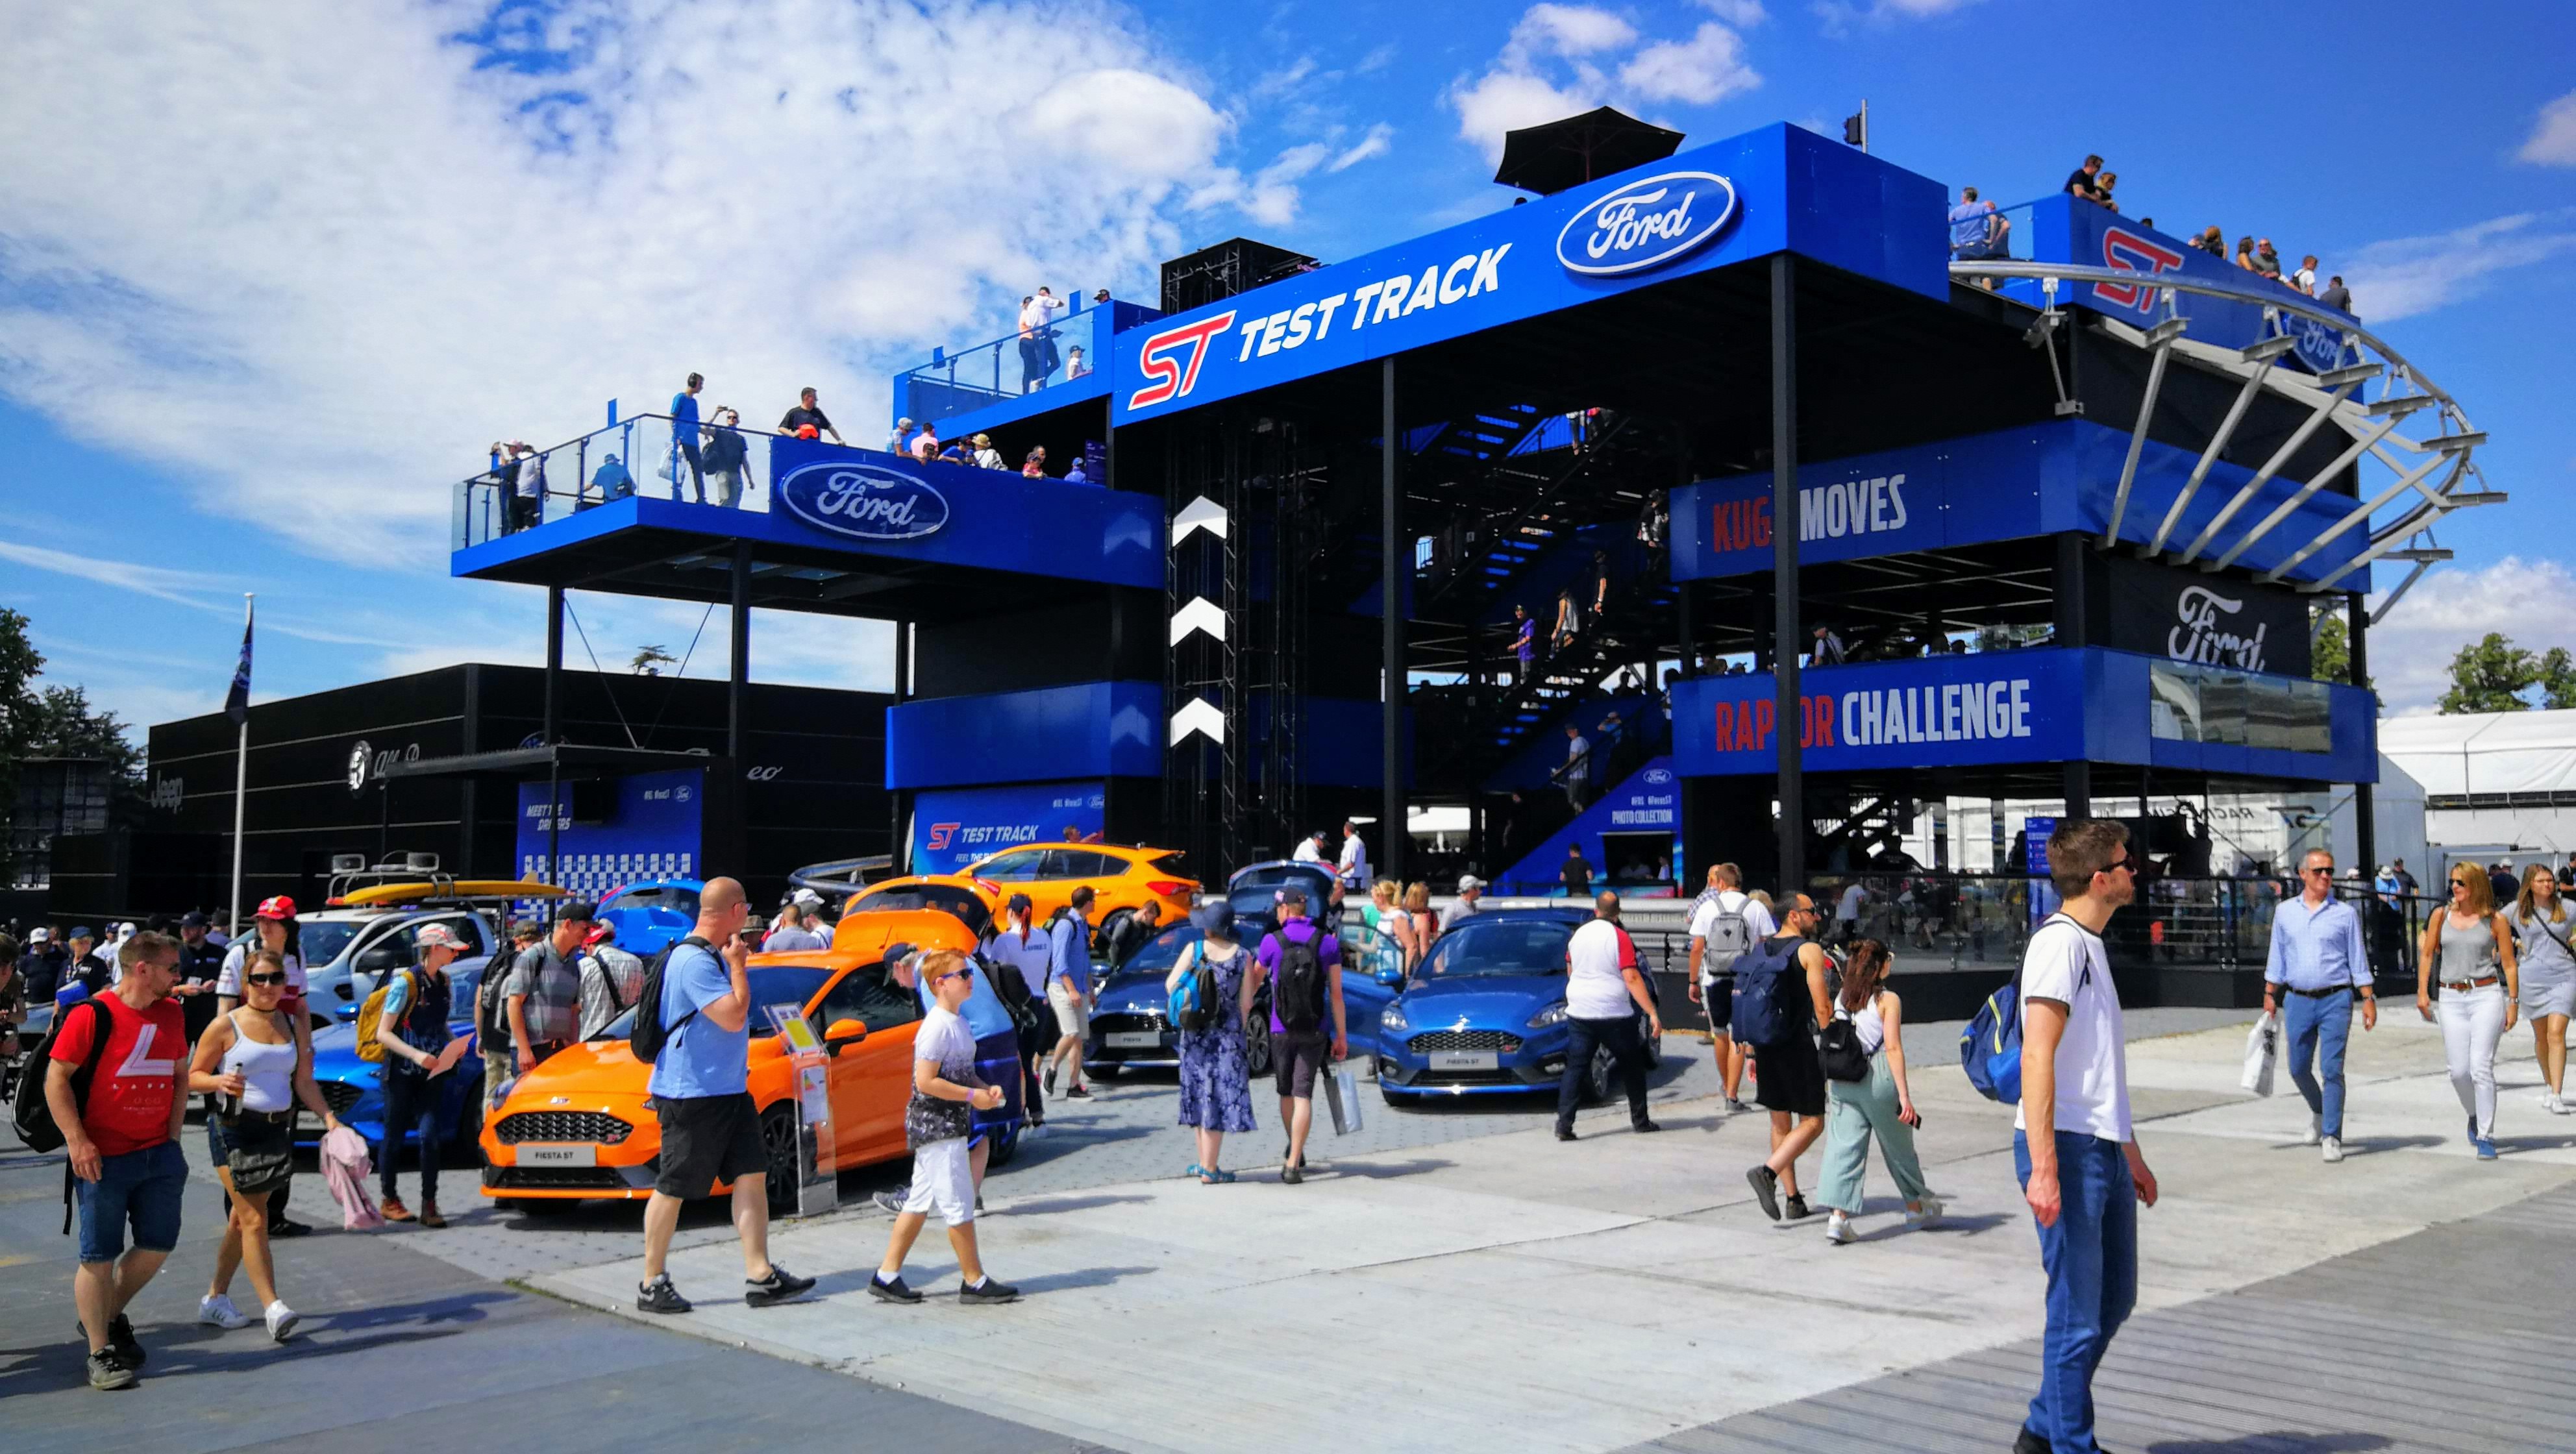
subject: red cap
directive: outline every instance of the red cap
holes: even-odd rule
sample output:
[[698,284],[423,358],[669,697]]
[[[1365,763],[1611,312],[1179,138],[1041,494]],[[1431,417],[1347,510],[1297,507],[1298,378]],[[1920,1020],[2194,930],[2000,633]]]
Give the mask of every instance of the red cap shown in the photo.
[[258,907],[254,917],[258,919],[290,920],[296,917],[296,906],[291,897],[281,895],[266,899]]

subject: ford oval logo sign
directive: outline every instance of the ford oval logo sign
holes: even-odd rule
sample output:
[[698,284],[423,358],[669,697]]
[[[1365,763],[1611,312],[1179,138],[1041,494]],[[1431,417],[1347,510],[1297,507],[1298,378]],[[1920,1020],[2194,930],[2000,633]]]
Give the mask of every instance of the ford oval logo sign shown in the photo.
[[1735,219],[1738,198],[1730,182],[1712,173],[1690,171],[1661,174],[1624,185],[1580,209],[1561,231],[1555,249],[1562,265],[1574,273],[1593,276],[1613,276],[1650,270],[1667,264],[1706,244]]
[[900,541],[930,536],[949,523],[949,507],[943,495],[928,482],[909,474],[863,463],[832,461],[806,465],[790,473],[776,484],[776,497],[794,516],[821,530],[867,540]]
[[1673,779],[1673,774],[1670,770],[1661,768],[1653,768],[1645,771],[1642,776],[1645,782],[1654,785],[1662,785],[1670,783]]

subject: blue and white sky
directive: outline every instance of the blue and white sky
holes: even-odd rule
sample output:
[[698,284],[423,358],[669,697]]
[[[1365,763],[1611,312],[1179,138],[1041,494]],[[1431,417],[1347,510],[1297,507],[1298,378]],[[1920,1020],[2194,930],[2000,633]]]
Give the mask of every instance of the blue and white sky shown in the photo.
[[[532,590],[446,579],[449,490],[494,438],[566,439],[599,421],[606,399],[655,410],[691,369],[748,418],[774,417],[810,381],[855,440],[883,419],[895,369],[1006,331],[1015,298],[1041,282],[1150,300],[1160,259],[1240,232],[1336,260],[1509,204],[1489,178],[1503,131],[1607,102],[1707,141],[1782,119],[1830,132],[1866,96],[1878,155],[2009,202],[2048,193],[2087,150],[2108,156],[2126,209],[2172,230],[2263,234],[2349,278],[2359,309],[2494,437],[2478,458],[2511,505],[2467,512],[2442,529],[2460,559],[2415,588],[2373,638],[2373,669],[2393,711],[2426,710],[2458,642],[2500,628],[2528,646],[2576,645],[2576,550],[2565,504],[2576,470],[2568,391],[2576,233],[2576,8],[2551,2],[2253,8],[2195,0],[2122,17],[2038,0],[1666,0],[1666,4],[925,2],[921,0],[426,0],[356,4],[298,0],[9,6],[10,78],[0,101],[0,602],[30,614],[49,672],[141,725],[218,706],[232,667],[243,591],[260,592],[262,700],[463,660],[535,661],[542,601]],[[879,688],[891,679],[883,629],[785,616],[756,625],[758,677]],[[603,662],[690,640],[698,610],[582,595],[575,606]],[[689,672],[724,672],[723,632],[711,629]]]

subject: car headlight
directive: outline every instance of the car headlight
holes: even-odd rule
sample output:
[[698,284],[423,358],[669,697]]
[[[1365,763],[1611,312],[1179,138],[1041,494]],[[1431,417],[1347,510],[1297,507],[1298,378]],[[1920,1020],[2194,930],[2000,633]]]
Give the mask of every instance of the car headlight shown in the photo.
[[1567,1004],[1560,1002],[1548,1007],[1532,1017],[1526,1023],[1527,1028],[1539,1029],[1563,1023],[1567,1018]]
[[1379,1023],[1382,1030],[1400,1032],[1409,1028],[1409,1023],[1400,1006],[1390,1003],[1381,1013]]

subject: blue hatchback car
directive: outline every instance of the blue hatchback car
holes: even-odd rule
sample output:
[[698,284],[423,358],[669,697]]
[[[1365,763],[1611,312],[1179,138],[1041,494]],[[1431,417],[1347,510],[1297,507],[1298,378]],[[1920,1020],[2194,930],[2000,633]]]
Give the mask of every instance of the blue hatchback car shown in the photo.
[[[1576,928],[1593,916],[1583,908],[1489,911],[1461,922],[1435,939],[1431,952],[1378,1018],[1376,1060],[1380,1093],[1393,1106],[1426,1097],[1551,1092],[1560,1084],[1571,1039],[1566,1022],[1567,944]],[[1613,1090],[1613,1061],[1605,1047],[1586,1070],[1585,1097],[1605,1100]],[[1658,1053],[1642,1012],[1638,1017],[1652,1065]]]

